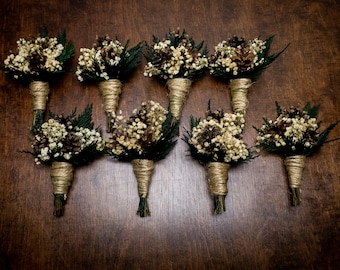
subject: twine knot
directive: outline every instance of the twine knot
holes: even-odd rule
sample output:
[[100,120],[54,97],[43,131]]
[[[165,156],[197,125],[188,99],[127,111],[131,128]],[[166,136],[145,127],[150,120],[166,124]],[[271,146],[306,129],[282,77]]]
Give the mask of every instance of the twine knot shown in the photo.
[[251,87],[252,83],[251,79],[247,78],[239,78],[237,79],[231,79],[229,85],[231,91],[232,105],[233,110],[235,113],[238,112],[245,114],[249,102],[247,97],[248,93],[248,89]]
[[36,110],[45,110],[46,108],[46,102],[47,102],[50,89],[49,88],[49,84],[48,82],[38,81],[34,81],[29,84],[30,93],[32,97],[33,103],[32,103],[34,112]]
[[173,116],[178,119],[181,117],[183,107],[186,97],[188,94],[192,83],[190,79],[184,78],[175,78],[173,79],[169,79],[166,84],[169,90],[169,102],[170,110]]
[[99,88],[103,97],[104,107],[105,112],[110,113],[115,112],[118,106],[119,98],[121,93],[122,85],[121,81],[117,79],[108,79],[110,80],[103,81],[99,83]]
[[153,173],[154,169],[154,161],[145,159],[136,159],[132,160],[133,169],[138,185],[138,193],[140,197],[145,198],[147,197],[149,188],[149,185],[151,181],[151,177]]
[[226,163],[220,162],[211,162],[207,164],[207,168],[208,184],[210,192],[215,195],[227,195],[228,191],[227,185],[228,175],[228,171],[230,167],[230,165]]
[[287,169],[288,178],[289,182],[289,186],[292,188],[300,188],[301,184],[303,170],[305,165],[305,158],[307,158],[303,155],[297,155],[293,156],[287,156],[285,159],[285,165]]
[[53,193],[56,194],[64,194],[64,198],[66,201],[68,191],[70,186],[71,186],[73,179],[73,175],[74,169],[72,164],[67,162],[54,162],[52,163],[51,172],[51,179],[53,186]]

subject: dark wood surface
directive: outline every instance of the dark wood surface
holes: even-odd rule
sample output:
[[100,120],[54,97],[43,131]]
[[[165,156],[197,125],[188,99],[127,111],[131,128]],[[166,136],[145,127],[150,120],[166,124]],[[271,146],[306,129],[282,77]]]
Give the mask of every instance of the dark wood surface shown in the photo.
[[[149,194],[151,217],[141,218],[136,215],[138,196],[131,164],[114,162],[105,156],[88,166],[77,168],[63,218],[53,217],[53,200],[49,166],[35,166],[33,158],[17,151],[30,148],[28,139],[31,116],[31,98],[28,90],[0,72],[0,112],[2,121],[0,127],[1,170],[0,191],[0,269],[267,269],[340,269],[340,195],[339,142],[327,143],[319,153],[307,159],[302,188],[303,204],[293,209],[289,204],[289,196],[285,171],[280,157],[264,153],[255,160],[231,169],[229,175],[226,212],[219,216],[212,216],[212,202],[207,187],[205,169],[189,157],[185,143],[180,139],[168,158],[157,163]],[[275,100],[283,106],[302,105],[308,101],[321,104],[319,116],[325,126],[339,119],[340,101],[339,95],[340,81],[339,23],[340,9],[338,1],[229,0],[161,1],[144,0],[110,1],[79,0],[67,1],[2,0],[0,14],[0,49],[1,61],[14,49],[18,38],[36,34],[44,24],[54,34],[65,28],[76,49],[76,54],[71,63],[75,68],[80,47],[91,47],[97,35],[117,36],[123,42],[129,39],[132,45],[144,40],[150,42],[153,34],[162,38],[169,29],[183,28],[198,41],[204,39],[211,53],[216,44],[234,34],[248,38],[275,36],[271,52],[277,52],[289,43],[290,47],[268,68],[250,90],[245,140],[249,146],[254,144],[256,135],[252,125],[259,126],[264,116],[275,117]],[[69,114],[75,106],[81,111],[88,103],[93,103],[93,117],[96,124],[104,127],[106,119],[102,107],[102,101],[97,86],[82,86],[73,74],[66,74],[58,83],[52,86],[48,108],[52,112]],[[189,125],[189,115],[203,117],[209,98],[213,107],[230,111],[230,100],[227,85],[212,78],[207,75],[193,85],[184,108],[180,136]],[[168,101],[165,87],[155,80],[143,77],[143,64],[124,85],[119,108],[128,114],[143,101],[152,99],[166,106]],[[340,137],[340,127],[331,132],[331,138]]]

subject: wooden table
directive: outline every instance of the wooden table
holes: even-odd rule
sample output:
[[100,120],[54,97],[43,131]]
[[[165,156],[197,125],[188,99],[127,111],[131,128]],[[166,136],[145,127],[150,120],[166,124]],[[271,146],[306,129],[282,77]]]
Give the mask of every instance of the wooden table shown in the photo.
[[[264,152],[256,159],[231,169],[228,184],[229,192],[226,198],[226,212],[218,216],[212,214],[212,200],[207,188],[206,173],[203,167],[188,155],[186,143],[180,140],[189,124],[190,115],[203,118],[209,98],[213,109],[222,108],[227,112],[231,111],[228,85],[211,77],[207,74],[193,85],[184,107],[179,138],[175,148],[165,160],[157,162],[148,197],[152,217],[142,218],[136,215],[138,201],[137,186],[131,164],[114,161],[104,156],[90,165],[77,168],[63,218],[53,217],[53,198],[49,166],[36,166],[32,157],[18,151],[30,148],[31,99],[28,89],[0,72],[0,111],[2,121],[0,127],[1,170],[0,191],[0,269],[239,269],[337,269],[340,265],[339,245],[340,237],[340,158],[338,141],[327,144],[316,154],[307,159],[302,187],[302,204],[295,208],[290,206],[286,173],[281,158]],[[320,104],[319,119],[323,121],[322,128],[340,119],[339,77],[340,67],[339,3],[335,0],[311,1],[280,1],[276,0],[222,1],[217,0],[165,1],[130,0],[122,1],[64,1],[2,0],[0,12],[0,55],[3,62],[10,50],[15,50],[17,39],[37,34],[44,24],[53,34],[65,29],[77,50],[70,64],[75,69],[80,47],[91,47],[97,35],[117,36],[123,43],[129,39],[132,46],[141,41],[152,42],[152,35],[162,38],[169,29],[185,29],[197,41],[204,40],[211,54],[216,44],[234,34],[248,38],[275,36],[270,52],[277,52],[289,43],[289,47],[262,75],[251,88],[244,141],[249,145],[254,145],[256,133],[252,126],[261,126],[263,117],[276,117],[275,100],[285,107],[292,105]],[[89,103],[93,103],[93,121],[105,129],[106,119],[97,85],[82,85],[73,73],[67,73],[51,88],[48,110],[69,115],[75,106],[80,111]],[[128,114],[143,101],[151,99],[167,106],[168,100],[166,87],[158,81],[143,76],[144,61],[124,85],[118,109]],[[331,138],[340,137],[340,126],[331,132]]]

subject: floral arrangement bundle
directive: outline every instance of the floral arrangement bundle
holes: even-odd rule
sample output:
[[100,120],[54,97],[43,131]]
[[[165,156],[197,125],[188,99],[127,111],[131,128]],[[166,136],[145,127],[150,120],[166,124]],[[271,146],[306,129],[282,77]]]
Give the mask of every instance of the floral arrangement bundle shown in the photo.
[[98,83],[99,88],[103,97],[104,109],[107,115],[108,132],[110,132],[111,127],[110,126],[112,115],[117,109],[122,88],[122,82],[126,81],[131,74],[141,61],[141,53],[142,47],[140,42],[135,47],[129,48],[129,41],[123,46],[118,39],[113,40],[107,35],[103,37],[97,37],[96,42],[92,48],[81,48],[80,50],[81,54],[78,59],[76,74],[79,81],[89,83]]
[[149,77],[153,77],[154,76],[165,82],[169,90],[170,110],[175,120],[175,122],[180,119],[185,99],[189,92],[192,82],[201,77],[208,66],[207,47],[203,48],[204,41],[196,44],[193,38],[188,35],[184,29],[181,34],[177,28],[177,31],[170,31],[166,34],[165,38],[161,40],[153,35],[153,45],[148,45],[147,43],[145,57],[148,62],[144,69],[144,76]]
[[216,45],[214,54],[209,57],[209,64],[210,74],[214,77],[228,81],[231,93],[233,111],[236,112],[245,113],[248,106],[248,90],[252,84],[260,75],[288,46],[278,53],[269,55],[269,50],[274,37],[272,36],[263,41],[259,37],[249,41],[238,37],[234,36],[227,41],[223,41]]
[[138,191],[140,198],[137,214],[141,217],[145,217],[150,215],[147,199],[151,179],[154,169],[154,163],[159,160],[164,159],[174,146],[176,142],[175,137],[178,126],[177,122],[174,126],[171,121],[172,117],[170,112],[163,108],[160,104],[152,101],[142,103],[140,108],[134,110],[132,115],[127,119],[121,115],[113,115],[112,124],[112,137],[106,140],[106,148],[109,155],[121,161],[128,161],[132,163],[134,173],[138,183]]
[[101,131],[97,128],[93,128],[92,115],[92,106],[87,106],[83,112],[77,117],[75,109],[70,116],[65,117],[62,115],[56,115],[50,112],[50,117],[47,122],[43,123],[32,140],[32,152],[24,151],[33,155],[37,164],[43,163],[51,165],[51,178],[53,186],[54,200],[54,215],[58,217],[62,216],[64,212],[64,206],[66,202],[68,190],[72,183],[75,166],[78,166],[89,163],[102,155],[105,146],[105,142],[102,138]]
[[292,193],[292,205],[297,207],[301,202],[301,184],[304,166],[306,157],[313,154],[325,143],[331,130],[336,126],[339,121],[328,126],[324,131],[320,132],[319,130],[321,122],[317,122],[317,118],[319,106],[312,106],[308,102],[302,110],[297,107],[291,107],[287,110],[281,108],[276,101],[277,117],[274,121],[264,118],[264,123],[261,128],[254,127],[257,132],[257,146],[262,148],[267,151],[279,154],[284,157],[284,162],[287,170],[289,186]]
[[214,214],[222,214],[225,210],[225,198],[228,192],[227,186],[228,174],[230,167],[253,158],[253,153],[242,140],[242,132],[245,123],[244,116],[239,113],[233,114],[229,113],[225,113],[221,110],[211,111],[209,106],[206,119],[196,119],[191,116],[191,130],[187,132],[183,140],[188,144],[191,156],[205,166],[207,172],[208,184],[210,192],[213,196],[214,206]]
[[30,92],[32,97],[34,115],[31,130],[34,132],[39,129],[44,120],[44,116],[49,93],[49,88],[50,84],[57,76],[66,71],[66,63],[73,55],[74,51],[74,47],[72,43],[66,40],[66,35],[65,30],[56,37],[49,36],[47,29],[44,29],[38,37],[32,37],[27,39],[21,38],[17,41],[17,48],[16,52],[12,52],[4,61],[3,70],[13,78],[25,85],[29,85]]

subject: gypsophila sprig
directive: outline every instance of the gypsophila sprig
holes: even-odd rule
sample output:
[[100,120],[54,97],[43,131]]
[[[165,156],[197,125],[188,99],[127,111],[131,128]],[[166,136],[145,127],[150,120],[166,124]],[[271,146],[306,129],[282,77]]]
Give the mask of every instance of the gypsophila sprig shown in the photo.
[[254,127],[257,132],[257,146],[269,152],[276,153],[284,157],[284,162],[287,171],[289,187],[291,191],[292,201],[292,205],[297,207],[301,202],[301,186],[303,171],[305,164],[305,159],[319,150],[321,146],[328,142],[327,139],[330,132],[339,122],[338,121],[330,125],[323,131],[318,131],[322,122],[317,120],[319,106],[312,106],[308,102],[303,109],[293,106],[288,109],[282,109],[276,101],[277,117],[274,121],[264,118],[264,124],[259,128]]
[[70,116],[57,115],[50,113],[51,118],[46,122],[43,123],[40,129],[34,137],[32,141],[32,146],[33,152],[29,152],[35,157],[36,164],[45,163],[50,164],[55,161],[60,162],[67,162],[76,165],[80,165],[88,163],[103,154],[105,144],[101,132],[99,128],[93,128],[93,123],[91,120],[92,110],[92,106],[87,106],[82,114],[78,116],[75,115],[75,109]]
[[206,167],[208,184],[210,193],[213,195],[214,209],[214,214],[222,214],[225,210],[225,198],[228,192],[227,185],[228,175],[228,171],[230,167],[253,158],[253,153],[242,140],[242,133],[245,123],[244,114],[238,114],[225,113],[220,109],[213,111],[210,110],[210,102],[209,104],[206,119],[201,120],[200,118],[196,119],[191,116],[191,130],[187,130],[183,140],[188,144],[191,156]]
[[147,43],[145,57],[148,62],[144,69],[144,76],[149,77],[157,77],[164,81],[175,78],[186,78],[194,81],[201,77],[208,66],[207,47],[203,48],[204,40],[197,44],[196,44],[192,37],[190,37],[184,29],[182,33],[177,29],[177,31],[170,31],[166,34],[165,38],[161,40],[153,35],[153,45],[148,45]]
[[288,45],[278,53],[274,54],[269,54],[269,50],[274,37],[273,35],[265,40],[263,40],[256,38],[252,40],[248,40],[234,36],[227,41],[222,41],[215,46],[214,54],[209,57],[209,69],[212,76],[225,80],[240,78],[248,78],[252,80],[257,79],[267,66],[268,67],[288,46]]
[[172,120],[171,112],[162,107],[159,103],[152,101],[142,103],[140,109],[135,109],[129,118],[124,118],[121,114],[113,116],[112,137],[106,140],[106,145],[107,153],[117,159],[123,161],[130,161],[133,166],[133,170],[137,181],[140,200],[137,213],[141,217],[145,217],[150,216],[150,213],[147,198],[152,175],[154,170],[154,163],[159,160],[164,159],[170,152],[173,148],[176,142],[175,138],[178,127],[178,121],[175,125]]
[[318,110],[319,106],[315,106],[311,107],[310,103],[307,103],[303,109],[293,106],[288,109],[281,109],[278,103],[276,103],[277,113],[277,118],[274,120],[269,120],[264,117],[264,124],[259,128],[255,128],[257,132],[257,145],[267,151],[277,153],[285,156],[300,155],[309,156],[316,152],[327,140],[327,138],[331,130],[336,126],[338,122],[329,125],[324,131],[320,132],[319,130],[321,122],[317,120]]
[[97,37],[96,42],[92,48],[81,48],[80,51],[81,54],[78,59],[78,63],[76,73],[78,80],[82,82],[98,82],[113,79],[117,79],[124,82],[131,74],[136,67],[140,64],[142,47],[141,43],[139,43],[135,46],[129,49],[129,41],[123,46],[118,39],[111,39],[109,35],[101,37]]
[[141,108],[133,110],[132,115],[128,118],[126,118],[121,114],[114,115],[112,122],[112,137],[106,140],[107,147],[109,154],[118,159],[124,161],[130,161],[134,159],[147,159],[156,161],[165,158],[167,154],[171,151],[176,141],[174,139],[176,132],[177,126],[170,123],[171,114],[157,102],[151,101],[141,103]]
[[45,28],[44,31],[36,37],[31,37],[27,39],[21,37],[17,42],[17,48],[15,52],[11,52],[4,61],[4,68],[5,73],[9,74],[12,78],[16,79],[22,83],[28,84],[34,81],[42,81],[49,82],[54,79],[56,75],[66,71],[66,63],[73,55],[74,51],[74,47],[71,41],[66,41],[66,32],[64,31],[60,33],[57,37],[49,36],[48,32]]

